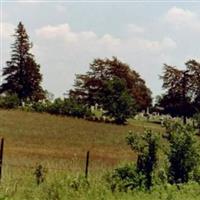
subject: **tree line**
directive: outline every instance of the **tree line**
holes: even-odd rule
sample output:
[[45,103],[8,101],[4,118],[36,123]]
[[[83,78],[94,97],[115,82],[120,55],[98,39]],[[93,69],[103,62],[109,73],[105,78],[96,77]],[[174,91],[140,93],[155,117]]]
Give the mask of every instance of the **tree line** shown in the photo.
[[[165,114],[169,114],[173,116],[183,116],[185,121],[186,117],[192,116],[200,111],[200,63],[194,60],[186,61],[186,70],[180,70],[175,67],[171,66],[165,64],[163,74],[161,78],[163,81],[163,89],[165,89],[165,93],[157,98],[156,104],[153,108],[152,101],[152,93],[140,75],[127,64],[122,62],[117,57],[112,57],[111,59],[107,58],[103,59],[98,58],[91,63],[88,71],[84,74],[77,74],[74,83],[74,87],[69,91],[68,96],[65,100],[56,99],[50,109],[52,113],[59,114],[64,113],[68,115],[75,113],[81,108],[83,112],[80,117],[83,117],[90,107],[96,105],[103,110],[103,115],[116,123],[121,124],[125,123],[127,119],[133,116],[137,113],[150,108],[154,111],[158,111]],[[35,61],[35,57],[30,51],[33,46],[25,29],[24,25],[20,22],[17,27],[14,35],[15,41],[11,48],[11,59],[6,62],[6,67],[3,68],[3,74],[4,80],[0,87],[1,98],[4,98],[5,105],[9,99],[13,99],[13,95],[18,102],[15,104],[21,106],[25,104],[34,105],[44,102],[47,97],[47,92],[41,87],[42,77],[40,70],[40,65]],[[75,110],[71,111],[69,107],[73,107]],[[68,108],[67,112],[64,110]]]

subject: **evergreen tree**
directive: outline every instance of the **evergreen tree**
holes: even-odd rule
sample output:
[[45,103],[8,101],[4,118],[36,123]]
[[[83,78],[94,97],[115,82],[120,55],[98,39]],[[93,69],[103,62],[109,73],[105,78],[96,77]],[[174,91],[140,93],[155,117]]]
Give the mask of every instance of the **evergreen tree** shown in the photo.
[[32,48],[32,43],[30,43],[28,34],[26,32],[24,25],[20,22],[18,25],[14,35],[15,39],[14,43],[11,47],[12,51],[11,52],[11,60],[6,62],[7,66],[3,70],[4,81],[0,88],[0,93],[15,94],[19,97],[20,103],[24,102],[28,102],[37,101],[44,98],[44,92],[40,84],[42,80],[42,76],[40,73],[40,66],[35,61],[33,54],[30,53],[30,49]]

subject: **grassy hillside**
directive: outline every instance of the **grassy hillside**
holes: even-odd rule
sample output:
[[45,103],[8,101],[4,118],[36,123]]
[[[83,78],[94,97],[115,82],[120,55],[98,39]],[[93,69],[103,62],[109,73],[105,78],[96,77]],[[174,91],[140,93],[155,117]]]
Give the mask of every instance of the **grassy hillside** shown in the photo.
[[[127,126],[119,126],[111,124],[107,124],[91,122],[80,119],[52,116],[53,115],[24,112],[18,110],[12,111],[0,110],[0,135],[5,138],[5,149],[3,171],[3,179],[0,185],[0,199],[5,200],[62,200],[110,200],[114,199],[123,200],[133,199],[156,200],[162,199],[179,200],[198,200],[200,195],[199,190],[199,185],[195,183],[191,183],[178,187],[169,185],[157,186],[153,188],[150,192],[145,192],[141,190],[136,190],[126,193],[120,192],[112,193],[107,186],[104,176],[106,170],[116,167],[119,163],[126,162],[135,159],[134,153],[129,149],[125,143],[125,138],[129,130],[140,132],[147,128],[155,129],[158,132],[163,132],[162,128],[158,125],[146,122],[137,121],[131,120]],[[46,172],[44,183],[38,186],[36,183],[34,172],[36,168],[36,164],[41,164],[49,170]],[[79,176],[84,174],[85,155],[87,150],[91,150],[91,158],[89,174],[89,185]]]
[[141,132],[145,128],[153,128],[161,132],[161,128],[157,125],[141,122],[132,121],[126,126],[120,126],[111,124],[107,124],[95,122],[91,122],[81,119],[53,116],[53,115],[25,112],[17,110],[0,110],[0,135],[5,138],[5,150],[4,163],[9,165],[16,166],[20,165],[25,166],[33,166],[37,163],[44,163],[50,167],[63,168],[70,170],[83,169],[85,156],[87,150],[91,150],[91,170],[95,170],[100,168],[111,167],[116,165],[121,162],[134,159],[134,154],[130,150],[125,143],[125,138],[129,130]]

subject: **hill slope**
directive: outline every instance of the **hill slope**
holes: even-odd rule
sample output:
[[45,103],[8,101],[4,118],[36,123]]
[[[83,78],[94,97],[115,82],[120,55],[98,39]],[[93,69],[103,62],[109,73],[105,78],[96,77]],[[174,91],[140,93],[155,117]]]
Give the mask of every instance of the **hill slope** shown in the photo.
[[159,126],[148,123],[132,121],[126,126],[121,126],[110,124],[91,122],[85,120],[65,117],[60,117],[47,114],[43,114],[19,111],[20,110],[0,110],[0,135],[5,138],[5,146],[4,163],[9,166],[15,167],[22,166],[35,166],[36,163],[44,163],[50,167],[72,170],[76,170],[83,169],[85,156],[87,150],[91,150],[91,169],[94,170],[101,168],[110,167],[114,166],[121,162],[134,159],[135,156],[125,143],[125,138],[129,130],[136,131],[142,131],[145,127],[149,127],[160,130]]

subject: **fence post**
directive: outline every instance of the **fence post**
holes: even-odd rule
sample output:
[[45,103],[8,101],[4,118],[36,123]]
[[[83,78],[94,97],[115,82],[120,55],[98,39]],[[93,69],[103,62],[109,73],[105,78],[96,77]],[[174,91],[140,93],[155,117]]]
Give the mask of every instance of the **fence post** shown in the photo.
[[87,151],[86,158],[86,162],[85,173],[85,177],[87,180],[88,174],[89,160],[90,151]]
[[4,138],[1,138],[0,141],[1,146],[0,147],[0,180],[2,178],[2,174],[3,160],[3,154],[4,142]]

